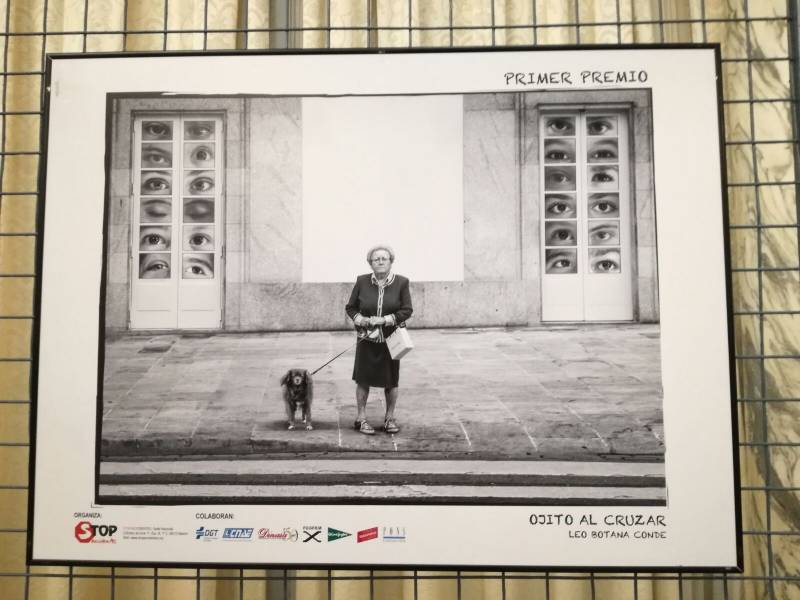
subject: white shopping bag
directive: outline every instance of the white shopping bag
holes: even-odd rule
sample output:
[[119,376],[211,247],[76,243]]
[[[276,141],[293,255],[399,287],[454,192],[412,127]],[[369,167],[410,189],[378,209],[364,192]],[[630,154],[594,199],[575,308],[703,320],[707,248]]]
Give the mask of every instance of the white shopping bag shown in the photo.
[[398,360],[410,352],[414,347],[414,346],[407,328],[403,327],[397,327],[393,333],[386,339],[389,351],[393,360]]

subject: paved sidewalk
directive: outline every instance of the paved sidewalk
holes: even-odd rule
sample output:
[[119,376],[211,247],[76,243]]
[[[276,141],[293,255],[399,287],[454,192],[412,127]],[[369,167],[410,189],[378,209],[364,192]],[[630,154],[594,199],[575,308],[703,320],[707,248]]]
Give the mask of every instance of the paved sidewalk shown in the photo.
[[[286,431],[279,385],[280,376],[291,366],[313,370],[354,341],[349,332],[129,335],[107,342],[101,453],[104,461],[173,457],[212,457],[366,459],[633,461],[663,463],[662,411],[658,325],[588,325],[514,329],[410,330],[417,348],[402,361],[397,415],[401,433],[365,436],[352,430],[355,413],[354,386],[351,380],[352,351],[315,375],[314,431]],[[383,416],[383,390],[372,389],[368,406],[369,420],[378,426]]]

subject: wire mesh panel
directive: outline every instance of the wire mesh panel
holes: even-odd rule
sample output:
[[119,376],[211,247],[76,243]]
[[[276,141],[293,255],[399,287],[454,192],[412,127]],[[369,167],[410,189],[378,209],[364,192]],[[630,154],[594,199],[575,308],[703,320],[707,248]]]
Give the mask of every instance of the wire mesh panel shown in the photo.
[[[800,477],[797,470],[800,448],[800,268],[798,239],[796,87],[797,60],[795,6],[791,0],[580,0],[557,2],[542,0],[309,0],[305,2],[270,0],[7,0],[1,2],[0,41],[2,45],[0,205],[0,590],[7,599],[116,598],[439,598],[800,598]],[[201,49],[437,47],[617,43],[719,42],[722,58],[737,374],[745,570],[742,575],[504,573],[246,570],[25,567],[29,402],[34,292],[39,150],[45,53]]]

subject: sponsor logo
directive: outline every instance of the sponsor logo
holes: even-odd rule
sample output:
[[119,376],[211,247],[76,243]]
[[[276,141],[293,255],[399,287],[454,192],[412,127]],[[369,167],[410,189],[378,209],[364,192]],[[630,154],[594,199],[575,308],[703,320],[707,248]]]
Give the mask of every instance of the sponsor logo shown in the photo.
[[252,536],[254,529],[252,528],[224,528],[223,535],[222,539],[231,540],[249,540]]
[[327,538],[329,542],[335,541],[353,535],[350,533],[329,527],[327,529]]
[[202,526],[195,531],[195,536],[197,540],[201,539],[206,540],[217,539],[219,534],[219,529],[207,529]]
[[117,543],[113,537],[119,528],[115,525],[94,524],[89,521],[79,521],[74,528],[74,536],[79,543]]
[[322,543],[321,535],[323,530],[321,526],[303,526],[303,532],[304,536],[303,543],[307,543],[311,541],[318,543]]
[[258,534],[258,538],[262,540],[273,541],[280,541],[295,542],[299,539],[299,534],[297,530],[293,528],[286,527],[279,531],[266,528],[259,529]]
[[382,537],[383,541],[388,542],[406,542],[406,532],[405,527],[389,526],[391,527],[382,527]]
[[373,527],[368,529],[358,531],[357,536],[357,543],[365,542],[371,540],[378,538],[378,527]]

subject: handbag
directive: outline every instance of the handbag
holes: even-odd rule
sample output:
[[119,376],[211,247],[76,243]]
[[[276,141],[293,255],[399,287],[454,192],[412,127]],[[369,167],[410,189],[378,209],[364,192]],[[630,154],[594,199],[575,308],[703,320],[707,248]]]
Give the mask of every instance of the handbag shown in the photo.
[[399,325],[391,335],[386,338],[386,342],[391,356],[393,360],[399,360],[410,352],[414,347],[411,337],[405,325]]

